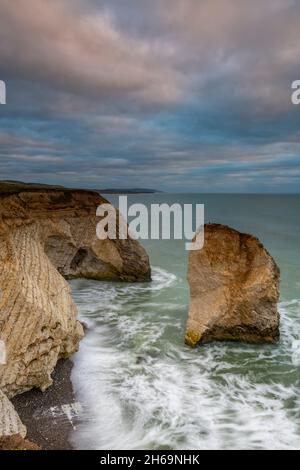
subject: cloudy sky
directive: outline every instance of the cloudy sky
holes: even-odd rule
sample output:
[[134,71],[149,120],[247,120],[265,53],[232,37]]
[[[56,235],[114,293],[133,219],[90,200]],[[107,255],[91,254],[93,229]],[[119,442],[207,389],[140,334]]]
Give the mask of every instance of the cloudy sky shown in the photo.
[[138,0],[0,0],[0,78],[7,84],[7,105],[0,105],[0,178],[94,188],[113,187],[146,187],[175,192],[300,192],[300,108],[291,104],[291,83],[300,77],[300,0]]

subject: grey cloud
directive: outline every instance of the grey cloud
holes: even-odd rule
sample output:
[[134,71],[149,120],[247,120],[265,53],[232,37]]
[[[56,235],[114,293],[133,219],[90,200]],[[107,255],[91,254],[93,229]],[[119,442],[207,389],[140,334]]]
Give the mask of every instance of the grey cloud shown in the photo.
[[60,89],[101,97],[112,95],[121,98],[124,93],[143,102],[171,102],[180,95],[179,79],[165,63],[165,55],[161,49],[152,50],[156,46],[141,39],[136,39],[118,31],[109,14],[100,9],[93,15],[79,8],[73,8],[71,0],[14,0],[2,0],[0,19],[0,58],[2,67],[10,74],[37,81],[42,81]]
[[63,0],[2,0],[0,8],[0,61],[8,81],[9,96],[8,105],[0,110],[0,171],[2,177],[14,177],[90,187],[101,186],[146,186],[172,190],[233,190],[275,190],[294,191],[298,183],[298,164],[300,152],[299,110],[290,106],[291,82],[298,77],[300,58],[299,35],[300,3],[287,0],[254,0],[248,3],[237,0]]

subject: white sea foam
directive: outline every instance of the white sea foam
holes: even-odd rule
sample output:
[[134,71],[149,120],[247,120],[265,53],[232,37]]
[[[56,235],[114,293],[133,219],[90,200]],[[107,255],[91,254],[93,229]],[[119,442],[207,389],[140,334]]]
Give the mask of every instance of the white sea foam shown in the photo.
[[84,406],[81,422],[73,436],[74,445],[78,448],[91,449],[216,449],[300,449],[299,376],[300,354],[300,337],[299,324],[300,301],[296,299],[289,302],[283,302],[280,307],[282,318],[282,340],[278,346],[260,346],[228,344],[215,344],[192,350],[183,345],[184,315],[187,309],[186,302],[177,292],[183,280],[161,269],[155,268],[153,283],[132,285],[78,281],[72,282],[74,296],[78,305],[81,319],[91,328],[82,343],[80,351],[76,358],[73,379],[79,400]]

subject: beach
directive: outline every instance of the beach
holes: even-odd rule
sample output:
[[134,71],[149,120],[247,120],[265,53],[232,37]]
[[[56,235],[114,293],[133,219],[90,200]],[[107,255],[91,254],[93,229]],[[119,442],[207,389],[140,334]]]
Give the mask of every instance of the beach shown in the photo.
[[69,437],[76,424],[76,419],[72,410],[72,406],[76,403],[76,399],[71,380],[71,374],[73,366],[72,360],[59,360],[53,375],[53,385],[44,392],[35,389],[13,398],[12,401],[22,421],[27,426],[27,439],[39,445],[42,450],[71,450],[72,446],[69,441]]

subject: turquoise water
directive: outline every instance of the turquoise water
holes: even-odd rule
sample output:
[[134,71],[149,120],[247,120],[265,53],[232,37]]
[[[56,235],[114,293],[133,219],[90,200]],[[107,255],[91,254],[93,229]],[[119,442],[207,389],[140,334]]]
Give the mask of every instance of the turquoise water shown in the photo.
[[153,271],[153,282],[145,284],[126,284],[76,280],[71,282],[74,297],[78,306],[80,317],[90,327],[75,359],[73,382],[83,409],[79,424],[72,437],[74,447],[87,449],[300,449],[300,223],[299,210],[300,196],[244,195],[190,195],[143,195],[130,197],[131,202],[205,203],[206,221],[223,223],[258,236],[276,260],[281,269],[281,342],[274,346],[260,346],[226,343],[210,344],[193,350],[184,345],[184,332],[188,309],[187,254],[182,241],[143,241],[149,253]]

